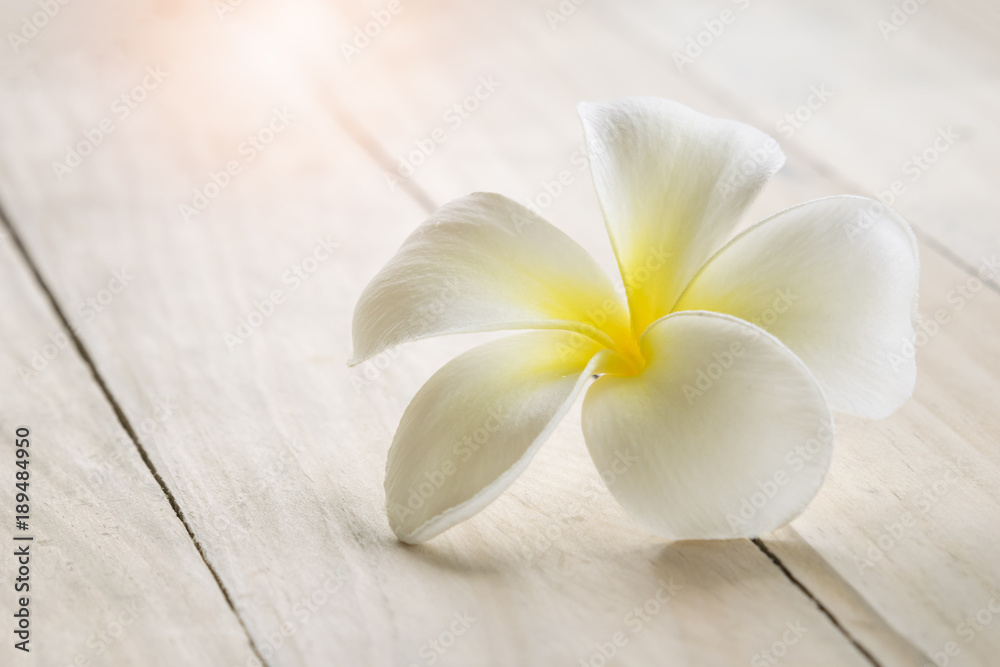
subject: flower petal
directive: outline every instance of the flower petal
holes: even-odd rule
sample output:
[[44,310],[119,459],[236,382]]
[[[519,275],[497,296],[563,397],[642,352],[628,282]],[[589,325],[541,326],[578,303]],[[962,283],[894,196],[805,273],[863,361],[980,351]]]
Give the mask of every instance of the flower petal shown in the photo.
[[747,230],[716,255],[694,279],[677,304],[677,310],[710,310],[730,314],[757,324],[781,339],[814,373],[834,409],[870,418],[886,417],[903,404],[913,391],[916,373],[912,351],[918,282],[919,262],[916,240],[905,220],[878,201],[856,196],[836,196],[808,202],[781,212]]
[[390,527],[403,542],[414,543],[425,541],[478,512],[495,499],[526,468],[534,454],[571,405],[603,354],[601,346],[585,336],[564,331],[533,331],[503,338],[469,350],[444,366],[420,389],[403,414],[388,456],[385,486]]
[[603,104],[581,103],[578,110],[582,118],[597,192],[622,274],[632,314],[633,330],[639,332],[668,312],[691,277],[732,233],[743,210],[750,204],[770,176],[782,166],[785,157],[774,139],[756,129],[738,122],[709,117],[673,101],[649,97],[631,97]]
[[618,338],[628,331],[627,311],[606,275],[583,248],[548,222],[516,202],[497,194],[476,193],[445,204],[417,229],[365,289],[356,306],[353,327],[355,357],[348,363],[357,364],[389,347],[422,338],[449,333],[511,329],[565,329],[584,333],[610,345],[608,334]]
[[820,388],[804,364],[773,336],[741,320],[717,313],[687,312],[669,315],[648,327],[641,344],[649,365],[636,377],[604,375],[589,388],[583,407],[583,430],[590,453],[612,492],[625,509],[646,528],[669,539],[704,539],[754,536],[779,527],[798,515],[818,490],[829,464],[833,434],[831,417]]

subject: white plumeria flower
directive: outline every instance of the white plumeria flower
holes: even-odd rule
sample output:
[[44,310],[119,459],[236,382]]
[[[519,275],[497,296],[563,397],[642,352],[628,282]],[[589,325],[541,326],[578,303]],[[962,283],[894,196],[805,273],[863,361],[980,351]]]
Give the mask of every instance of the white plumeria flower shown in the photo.
[[424,542],[485,508],[518,476],[592,377],[582,408],[584,440],[599,471],[613,471],[612,494],[642,526],[668,539],[748,538],[776,528],[796,517],[818,491],[829,465],[833,435],[830,408],[870,418],[888,417],[913,393],[916,364],[900,350],[913,339],[919,255],[912,231],[899,215],[874,200],[853,196],[826,197],[784,210],[729,240],[742,213],[785,159],[775,140],[747,124],[707,117],[675,102],[654,98],[627,98],[608,103],[580,105],[593,176],[625,289],[625,303],[588,253],[557,228],[519,204],[498,194],[475,193],[445,205],[420,226],[364,290],[353,319],[354,364],[408,341],[461,332],[531,329],[472,349],[449,362],[427,381],[405,410],[388,455],[385,486],[390,527],[403,542]]

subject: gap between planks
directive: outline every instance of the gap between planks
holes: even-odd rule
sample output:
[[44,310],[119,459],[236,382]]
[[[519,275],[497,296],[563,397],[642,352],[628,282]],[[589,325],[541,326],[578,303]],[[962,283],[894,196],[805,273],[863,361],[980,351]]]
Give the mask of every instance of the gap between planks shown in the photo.
[[794,576],[785,564],[766,545],[760,537],[751,538],[754,545],[767,556],[770,561],[784,574],[786,578],[814,603],[821,613],[825,615],[830,621],[861,654],[875,667],[882,667],[881,664],[863,644],[850,633],[847,629],[834,615],[798,578]]
[[253,637],[235,606],[227,590],[194,534],[178,503],[152,462],[137,436],[130,422],[99,372],[89,353],[68,320],[10,219],[0,197],[0,226],[5,227],[17,250],[68,336],[77,352],[90,372],[100,391],[111,407],[118,421],[137,450],[142,461],[153,477],[179,520],[221,592],[226,602],[246,636],[255,658],[265,667],[270,667],[259,650]]

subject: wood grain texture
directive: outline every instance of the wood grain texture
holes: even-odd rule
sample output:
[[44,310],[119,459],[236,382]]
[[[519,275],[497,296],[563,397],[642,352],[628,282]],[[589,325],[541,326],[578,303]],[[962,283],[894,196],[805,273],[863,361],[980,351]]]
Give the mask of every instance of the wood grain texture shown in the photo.
[[[221,16],[201,3],[167,2],[129,7],[109,23],[93,23],[101,8],[69,6],[26,50],[0,67],[0,194],[43,278],[67,313],[103,287],[120,266],[133,271],[134,283],[80,330],[80,338],[187,521],[268,665],[402,664],[490,665],[575,664],[592,660],[619,631],[628,639],[615,664],[751,665],[796,622],[809,629],[788,652],[785,665],[870,665],[852,638],[883,665],[923,665],[954,640],[961,653],[949,664],[986,665],[1000,649],[1000,623],[987,624],[968,641],[961,624],[987,606],[997,584],[998,391],[1000,296],[986,288],[957,300],[970,275],[937,252],[940,246],[972,263],[976,244],[990,243],[989,210],[973,180],[958,209],[949,180],[976,169],[995,174],[989,134],[955,147],[899,207],[924,231],[921,311],[929,321],[942,309],[949,319],[920,346],[917,396],[893,418],[877,423],[840,419],[834,467],[820,496],[800,519],[762,542],[787,572],[749,541],[665,544],[636,529],[604,489],[583,445],[577,406],[520,480],[483,513],[420,548],[402,547],[389,532],[382,510],[385,453],[403,407],[426,378],[448,358],[490,335],[425,341],[348,370],[350,315],[362,287],[430,208],[473,190],[492,190],[533,204],[615,271],[583,153],[575,103],[640,93],[672,97],[706,112],[767,126],[815,84],[806,74],[830,71],[837,95],[791,141],[788,164],[750,212],[749,220],[812,197],[876,187],[884,172],[900,166],[904,132],[937,118],[904,109],[924,98],[916,84],[877,97],[902,117],[890,146],[880,144],[890,121],[858,129],[878,82],[927,65],[916,48],[879,55],[868,31],[864,49],[884,69],[867,73],[856,58],[820,47],[855,36],[873,9],[813,4],[811,11],[756,2],[688,72],[677,72],[670,55],[699,24],[730,5],[586,4],[554,23],[549,3],[409,3],[350,63],[339,48],[381,3],[245,3]],[[962,111],[982,127],[993,104],[985,65],[954,84],[958,97],[935,112]],[[51,165],[106,116],[115,126],[94,153],[61,179]],[[806,42],[811,30],[820,40],[803,68],[756,66],[788,57],[766,46]],[[251,649],[225,636],[199,664],[255,664]],[[446,137],[409,177],[387,178],[438,127]],[[112,104],[149,76],[149,68],[165,73],[124,118]],[[164,643],[202,616],[193,615],[135,633]],[[94,631],[68,610],[60,626],[76,637]],[[240,627],[224,603],[205,612],[216,623]],[[156,495],[150,492],[130,505],[146,524]],[[447,113],[479,91],[476,108],[463,117]],[[50,408],[59,416],[81,408],[66,396]],[[101,610],[127,595],[107,583]],[[790,578],[798,580],[840,623],[840,630]],[[172,405],[170,419],[149,419],[158,401]],[[136,654],[109,654],[107,664],[135,664]],[[204,211],[185,214],[197,191],[206,197]],[[159,549],[194,550],[179,538]],[[929,90],[950,90],[951,83],[932,78]],[[869,556],[886,533],[893,544]],[[938,216],[959,209],[960,225]],[[181,525],[168,511],[162,525]],[[957,63],[979,62],[963,51]]]
[[[0,597],[0,612],[7,625],[0,660],[5,666],[230,664],[251,650],[249,640],[179,519],[97,385],[91,373],[4,229],[0,252],[0,341],[0,392],[4,497],[2,516],[4,595]],[[15,430],[23,425],[30,429],[28,497],[30,510],[27,531],[15,531],[14,491]],[[19,598],[27,596],[31,627],[27,653],[13,648],[13,619]],[[171,419],[155,400],[142,407],[143,418]],[[16,549],[28,546],[30,574],[18,575],[20,564]],[[14,593],[15,575],[31,588]],[[13,541],[12,536],[32,536],[32,541]]]

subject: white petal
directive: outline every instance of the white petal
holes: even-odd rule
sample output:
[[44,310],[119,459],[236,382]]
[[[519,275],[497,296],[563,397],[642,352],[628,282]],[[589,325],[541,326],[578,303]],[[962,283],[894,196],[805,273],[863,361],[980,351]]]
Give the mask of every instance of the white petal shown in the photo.
[[409,341],[449,333],[511,329],[564,329],[582,332],[609,344],[606,333],[621,339],[628,330],[627,310],[608,279],[588,253],[560,230],[516,202],[496,194],[478,193],[453,201],[438,210],[411,235],[385,267],[371,280],[358,301],[353,321],[354,357],[350,363],[355,365],[383,350]]
[[712,259],[686,290],[676,309],[707,310],[727,313],[758,324],[782,340],[814,373],[834,409],[870,418],[886,417],[903,404],[913,391],[916,371],[912,350],[920,260],[914,235],[905,221],[891,209],[873,200],[852,196],[836,196],[808,202],[779,213],[746,231]]
[[603,355],[600,346],[587,337],[564,331],[533,331],[504,338],[473,349],[448,363],[427,381],[404,412],[388,456],[385,485],[390,527],[403,542],[414,543],[425,541],[478,512],[495,499],[526,467],[533,455],[565,413]]
[[730,237],[743,210],[751,203],[770,176],[780,168],[785,158],[774,139],[754,128],[738,122],[709,117],[676,102],[652,97],[631,97],[603,104],[581,103],[580,108],[597,192],[625,283],[635,332],[668,313],[694,272]]
[[583,407],[583,431],[592,457],[614,496],[636,520],[653,532],[670,539],[699,539],[749,537],[777,528],[797,516],[818,490],[829,464],[833,434],[831,417],[820,388],[804,364],[771,335],[738,319],[714,313],[688,312],[666,316],[647,329],[641,344],[649,365],[637,376],[602,375],[589,389]]

